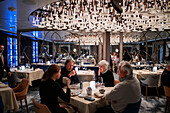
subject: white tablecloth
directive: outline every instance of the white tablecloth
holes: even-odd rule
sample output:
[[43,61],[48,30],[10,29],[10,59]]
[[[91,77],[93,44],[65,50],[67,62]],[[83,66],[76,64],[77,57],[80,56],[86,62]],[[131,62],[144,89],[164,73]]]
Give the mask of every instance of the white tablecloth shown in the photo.
[[148,75],[161,75],[163,71],[164,70],[159,70],[155,72],[147,70],[133,70],[133,73],[135,77],[139,77],[143,79],[146,79]]
[[19,70],[13,71],[11,72],[20,78],[27,78],[29,81],[29,85],[32,86],[32,81],[39,79],[41,79],[44,73],[42,69],[34,69],[36,70],[31,71],[33,70]]
[[77,73],[77,74],[79,81],[88,81],[88,82],[92,81],[95,76],[95,72],[91,70],[86,71],[84,70],[79,70]]
[[160,75],[159,82],[158,81],[158,86],[161,86],[161,75],[164,70],[162,69],[160,70],[158,70],[155,72],[147,70],[133,70],[133,74],[136,78],[141,79],[145,79],[150,75]]
[[[91,97],[95,98],[95,101],[92,101],[84,100],[84,98],[79,98],[81,97],[75,96],[71,97],[70,104],[78,108],[78,112],[81,113],[94,113],[98,108],[108,105],[108,102],[104,99],[100,98],[96,98],[94,95],[95,92],[99,92],[97,91],[101,88],[98,88],[94,90],[93,89]],[[87,94],[86,89],[89,85],[90,87],[90,83],[88,82],[83,82],[83,89],[82,94]],[[107,91],[105,93],[109,92],[110,90],[111,92],[112,87],[107,87],[103,88]]]
[[1,82],[0,83],[0,95],[2,98],[2,99],[4,106],[4,111],[7,112],[8,110],[12,110],[17,111],[19,108],[19,106],[14,93],[12,89],[11,88],[7,86],[6,88],[5,85],[5,84]]

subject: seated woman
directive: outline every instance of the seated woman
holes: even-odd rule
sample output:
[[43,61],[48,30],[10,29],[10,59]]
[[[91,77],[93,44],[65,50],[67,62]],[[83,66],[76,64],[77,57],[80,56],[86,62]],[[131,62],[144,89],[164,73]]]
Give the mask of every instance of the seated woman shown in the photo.
[[49,109],[51,112],[52,113],[67,113],[66,109],[65,109],[59,105],[58,101],[58,97],[59,97],[64,101],[68,103],[69,101],[70,103],[70,79],[68,79],[66,80],[67,88],[66,93],[63,91],[58,82],[55,81],[60,78],[61,74],[60,75],[61,70],[59,66],[57,65],[50,65],[48,69],[44,74],[42,78],[42,81],[39,88],[39,92],[41,100],[41,103],[46,105]]
[[60,76],[59,82],[62,87],[64,86],[63,81],[62,83],[63,79],[62,81],[63,78],[63,77],[67,77],[71,80],[71,84],[74,84],[79,82],[78,79],[76,72],[73,68],[74,66],[74,61],[70,59],[67,59],[65,63],[65,65],[61,70],[61,78]]
[[109,64],[106,60],[102,60],[98,63],[99,65],[98,77],[102,77],[103,79],[103,84],[104,82],[106,87],[110,87],[114,86],[114,78],[113,74],[109,69]]

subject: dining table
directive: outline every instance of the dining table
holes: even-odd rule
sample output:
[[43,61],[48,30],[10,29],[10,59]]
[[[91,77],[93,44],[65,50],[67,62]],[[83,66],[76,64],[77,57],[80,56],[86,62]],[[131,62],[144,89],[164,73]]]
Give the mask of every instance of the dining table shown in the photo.
[[160,77],[158,82],[158,86],[161,86],[161,75],[164,70],[162,69],[160,69],[156,71],[153,71],[144,69],[142,70],[133,70],[133,75],[140,80],[143,79],[144,80],[145,79],[150,75],[159,75]]
[[[76,86],[72,85],[70,86],[71,90],[71,94],[72,94],[70,101],[70,103],[69,104],[76,107],[77,108],[79,113],[93,113],[99,108],[103,107],[110,104],[109,103],[109,102],[104,99],[105,94],[111,91],[113,87],[102,87],[104,86],[100,87],[100,86],[96,88],[95,85],[96,87],[95,81],[90,81],[92,82],[83,82],[83,89],[80,89],[80,84],[74,85]],[[87,93],[87,88],[88,88],[90,87],[92,88],[92,92],[89,96]],[[95,100],[93,101],[85,100],[85,97],[88,97],[86,96],[94,98]],[[105,90],[104,94],[102,94],[98,91],[101,89],[104,89]]]
[[2,98],[2,103],[4,108],[3,108],[5,113],[6,112],[9,110],[13,110],[14,112],[18,110],[19,110],[19,106],[17,101],[16,98],[16,97],[13,90],[7,85],[1,82],[0,83],[0,95]]
[[45,72],[41,69],[38,68],[34,70],[32,69],[27,69],[21,70],[15,69],[11,69],[12,74],[14,74],[16,76],[21,79],[23,78],[27,78],[29,81],[29,85],[32,86],[32,81],[36,80],[41,79],[44,73]]

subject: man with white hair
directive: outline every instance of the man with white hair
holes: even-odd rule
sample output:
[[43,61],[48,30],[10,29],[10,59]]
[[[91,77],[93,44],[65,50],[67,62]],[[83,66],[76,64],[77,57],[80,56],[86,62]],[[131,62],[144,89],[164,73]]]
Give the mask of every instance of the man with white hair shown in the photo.
[[163,72],[161,76],[161,82],[163,86],[167,86],[170,87],[170,59],[167,64],[167,66]]
[[97,113],[103,113],[101,112],[110,113],[122,113],[125,109],[128,104],[133,104],[139,102],[141,97],[141,93],[140,82],[134,77],[133,76],[133,70],[130,64],[126,61],[121,61],[118,67],[118,73],[120,81],[120,83],[116,84],[110,92],[106,94],[105,98],[107,101],[111,101],[111,106],[106,106],[102,108],[98,109]]
[[113,74],[109,69],[109,64],[106,60],[102,60],[98,63],[99,65],[98,78],[101,77],[103,78],[103,83],[105,83],[105,86],[108,87],[113,87],[114,85],[114,78]]

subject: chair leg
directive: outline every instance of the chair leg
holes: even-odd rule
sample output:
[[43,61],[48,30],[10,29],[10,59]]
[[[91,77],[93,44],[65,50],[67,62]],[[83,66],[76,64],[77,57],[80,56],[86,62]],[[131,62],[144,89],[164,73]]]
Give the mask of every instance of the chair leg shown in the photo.
[[21,108],[23,112],[22,100],[20,100]]
[[159,87],[156,87],[157,91],[157,94],[159,100]]
[[147,101],[147,94],[148,86],[146,86],[146,93],[145,91],[146,95],[145,93],[146,99]]
[[170,102],[168,100],[168,107],[167,105],[168,109],[168,112],[170,112]]
[[27,102],[27,98],[25,98],[25,102],[27,111],[27,113],[29,113],[28,108]]
[[168,101],[166,101],[165,112],[166,113],[168,108]]

